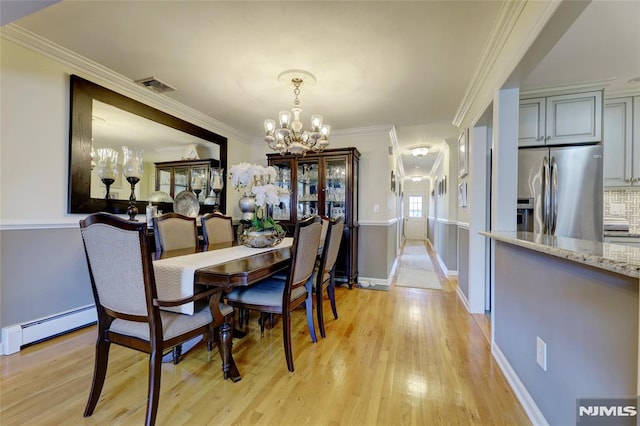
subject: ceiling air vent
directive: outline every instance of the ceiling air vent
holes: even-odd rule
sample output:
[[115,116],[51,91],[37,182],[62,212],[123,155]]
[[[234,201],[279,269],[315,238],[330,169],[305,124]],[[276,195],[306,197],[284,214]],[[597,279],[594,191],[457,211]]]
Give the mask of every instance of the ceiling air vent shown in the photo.
[[152,90],[157,93],[164,93],[173,91],[177,90],[175,88],[161,81],[154,77],[150,77],[142,79],[136,80],[135,79],[135,83],[139,84]]

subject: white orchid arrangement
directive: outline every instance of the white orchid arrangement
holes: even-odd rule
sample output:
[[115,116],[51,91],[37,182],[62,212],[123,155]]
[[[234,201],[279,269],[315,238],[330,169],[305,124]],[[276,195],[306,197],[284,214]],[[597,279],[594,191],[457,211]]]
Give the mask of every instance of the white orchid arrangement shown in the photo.
[[275,168],[271,166],[266,167],[256,164],[242,162],[233,166],[229,170],[229,177],[234,188],[239,191],[244,191],[245,195],[251,195],[255,196],[257,209],[256,214],[252,222],[252,228],[261,230],[274,228],[279,232],[283,232],[282,227],[267,214],[264,208],[265,204],[274,206],[279,204],[289,196],[289,191],[274,184],[277,176],[277,172]]

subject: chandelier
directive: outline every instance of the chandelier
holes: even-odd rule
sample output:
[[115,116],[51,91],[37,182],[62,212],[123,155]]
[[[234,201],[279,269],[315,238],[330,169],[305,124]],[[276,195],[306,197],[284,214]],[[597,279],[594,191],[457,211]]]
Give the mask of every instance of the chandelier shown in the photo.
[[265,141],[271,149],[282,154],[289,152],[294,155],[304,155],[310,150],[317,152],[321,152],[329,145],[328,138],[330,131],[330,125],[324,124],[322,115],[311,115],[311,126],[310,130],[304,130],[300,117],[302,110],[299,99],[300,89],[304,82],[312,84],[317,81],[311,73],[301,70],[286,70],[278,75],[278,80],[282,82],[290,82],[294,88],[293,92],[295,96],[293,108],[289,111],[279,111],[279,128],[276,128],[276,122],[272,119],[264,120],[265,136]]

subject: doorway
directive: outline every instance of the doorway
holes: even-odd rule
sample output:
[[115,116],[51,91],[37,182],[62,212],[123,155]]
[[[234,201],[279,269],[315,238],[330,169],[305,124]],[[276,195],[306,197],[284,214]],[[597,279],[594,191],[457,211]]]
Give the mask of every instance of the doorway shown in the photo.
[[426,232],[426,192],[411,191],[406,193],[404,198],[405,200],[404,210],[406,214],[405,221],[405,238],[415,240],[425,240]]

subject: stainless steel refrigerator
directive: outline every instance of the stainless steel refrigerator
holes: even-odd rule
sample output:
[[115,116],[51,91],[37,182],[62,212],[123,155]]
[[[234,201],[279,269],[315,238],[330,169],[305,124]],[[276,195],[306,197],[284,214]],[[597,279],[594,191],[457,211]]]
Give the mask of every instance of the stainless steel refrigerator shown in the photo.
[[603,241],[603,173],[602,144],[561,147],[519,148],[518,173],[518,230],[527,230],[532,232],[597,241]]

